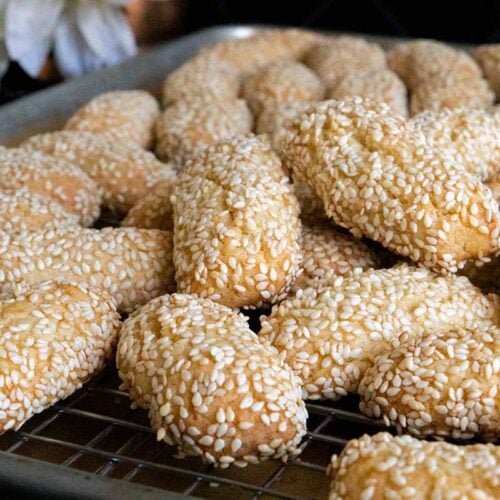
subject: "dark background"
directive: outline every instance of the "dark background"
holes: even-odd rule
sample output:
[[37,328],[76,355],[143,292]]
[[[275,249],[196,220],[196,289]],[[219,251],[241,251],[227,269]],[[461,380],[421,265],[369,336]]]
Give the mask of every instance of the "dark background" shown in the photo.
[[[445,0],[422,0],[418,1],[406,0],[293,0],[288,1],[274,0],[174,0],[182,4],[182,12],[173,24],[170,37],[183,34],[209,26],[225,24],[267,24],[299,26],[319,29],[379,34],[402,37],[423,37],[474,44],[500,42],[500,0],[451,1]],[[30,79],[16,64],[12,64],[3,80],[0,90],[0,104],[46,86],[48,84]]]
[[184,32],[215,24],[238,23],[264,23],[299,26],[324,29],[354,31],[406,37],[428,37],[459,42],[474,43],[491,43],[500,41],[500,0],[451,1],[445,0],[421,1],[405,0],[322,0],[268,1],[254,0],[250,1],[236,0],[193,0],[188,2],[182,26]]

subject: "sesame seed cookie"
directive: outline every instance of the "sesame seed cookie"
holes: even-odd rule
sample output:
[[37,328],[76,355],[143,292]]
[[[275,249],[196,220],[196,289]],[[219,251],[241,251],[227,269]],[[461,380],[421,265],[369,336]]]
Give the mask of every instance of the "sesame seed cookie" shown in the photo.
[[171,180],[160,182],[153,187],[150,192],[131,209],[121,223],[121,227],[131,227],[151,229],[173,230],[173,207],[171,202],[171,198],[176,182],[176,177]]
[[332,479],[329,500],[362,500],[389,499],[393,500],[406,498],[414,500],[468,498],[493,500],[498,497],[500,485],[498,469],[500,465],[500,447],[489,444],[459,445],[442,442],[429,442],[416,439],[408,435],[396,437],[384,432],[373,436],[365,435],[358,439],[350,440],[339,456],[333,455],[328,472]]
[[157,434],[157,438],[177,447],[182,456],[192,455],[201,456],[204,461],[222,468],[232,464],[242,467],[270,458],[282,458],[299,453],[298,445],[305,432],[307,413],[301,397],[299,382],[274,349],[262,344],[250,329],[244,316],[211,300],[183,294],[174,294],[158,297],[133,314],[124,322],[117,351],[117,364],[123,384],[121,388],[127,389],[136,405],[150,408],[151,425]]
[[246,77],[243,82],[241,96],[246,99],[249,107],[254,115],[258,115],[269,107],[279,104],[298,102],[318,102],[324,97],[324,88],[318,77],[305,65],[296,61],[284,59],[269,64]]
[[214,56],[232,65],[245,73],[252,72],[264,65],[282,58],[301,59],[313,45],[323,38],[319,35],[310,31],[298,29],[266,29],[248,38],[224,40],[201,50],[199,54],[205,56],[209,55]]
[[132,311],[156,296],[175,290],[174,271],[172,263],[172,233],[168,231],[128,228],[80,229],[68,228],[48,231],[39,231],[14,235],[1,234],[0,239],[0,287],[7,291],[18,280],[34,283],[50,279],[60,279],[82,282],[95,287],[101,287],[114,297],[121,312]]
[[238,97],[241,77],[238,69],[214,55],[198,55],[182,65],[165,79],[162,89],[162,102],[165,107],[177,101],[189,101],[193,99],[206,98],[223,100],[228,99],[234,99]]
[[10,233],[17,233],[25,231],[54,229],[73,226],[79,226],[79,221],[76,215],[65,210],[61,205],[50,198],[30,191],[26,189],[20,189],[16,191],[0,192],[0,230]]
[[296,292],[300,289],[312,286],[319,280],[323,282],[328,282],[339,276],[350,276],[357,272],[380,266],[376,255],[362,241],[354,239],[351,235],[342,233],[336,228],[326,225],[318,225],[314,226],[304,225],[302,231],[301,254],[302,252],[301,272],[292,286],[292,292]]
[[[307,109],[310,103],[296,101],[292,103],[276,104],[267,108],[259,115],[256,125],[256,132],[260,134],[267,134],[271,142],[272,147],[279,155],[281,151],[282,142],[286,137],[289,127],[293,121],[299,114]],[[286,173],[290,175],[293,182],[294,191],[300,206],[300,215],[302,220],[315,222],[327,220],[322,200],[313,192],[304,179],[298,172],[292,172],[284,162],[283,167]]]
[[29,151],[18,148],[14,149],[0,148],[0,189],[15,191],[24,188],[30,191],[50,198],[61,205],[67,211],[78,216],[79,222],[86,227],[90,225],[99,217],[102,194],[98,185],[84,172],[76,166],[64,160],[56,158],[33,151]]
[[157,144],[155,152],[159,158],[168,161],[174,161],[180,169],[189,156],[199,150],[212,144],[239,134],[245,134],[252,130],[253,119],[245,101],[241,99],[212,100],[203,97],[186,101],[178,101],[167,107],[165,111],[160,115],[156,123]]
[[273,149],[279,153],[281,148],[281,142],[286,134],[288,124],[300,113],[306,110],[310,103],[299,101],[288,103],[276,103],[265,108],[259,115],[256,121],[255,128],[257,134],[268,134],[270,138]]
[[474,58],[481,68],[492,89],[495,91],[497,99],[500,98],[500,44],[492,44],[490,45],[482,45],[476,48],[473,53]]
[[101,369],[112,356],[120,322],[114,300],[106,293],[98,289],[89,288],[81,284],[49,282],[25,288],[24,292],[0,301],[0,392],[2,404],[0,411],[0,432],[19,429],[28,419],[75,392],[95,373]]
[[469,172],[475,175],[485,182],[492,180],[500,170],[500,115],[492,114],[485,110],[479,109],[460,109],[433,111],[425,111],[413,117],[410,121],[410,125],[414,127],[425,136],[426,140],[441,151],[447,151],[454,156],[459,156],[460,160]]
[[416,436],[424,437],[429,435],[465,439],[481,436],[492,439],[500,434],[500,328],[490,323],[475,323],[465,329],[445,329],[425,334],[418,338],[403,333],[391,346],[390,350],[376,358],[373,365],[365,372],[358,391],[361,396],[360,410],[367,415],[378,418],[382,416],[387,425],[394,425],[400,432],[407,431]]
[[103,189],[103,203],[111,210],[120,213],[125,213],[148,194],[150,189],[161,180],[175,177],[175,171],[172,166],[158,161],[153,154],[133,144],[129,145],[117,142],[105,136],[89,132],[67,131],[58,131],[34,136],[23,142],[20,147],[24,149],[36,150],[49,155],[66,160],[79,167],[89,175]]
[[482,77],[480,68],[471,56],[465,52],[442,43],[431,40],[415,40],[398,44],[389,51],[387,57],[389,67],[400,76],[410,89],[410,111],[412,115],[416,114],[426,109],[451,109],[459,107],[488,107],[493,103],[494,95],[487,83]]
[[386,105],[355,97],[342,101],[327,101],[310,107],[293,121],[283,143],[282,156],[286,165],[305,178],[314,191],[323,201],[327,215],[338,225],[349,229],[357,237],[365,236],[379,242],[390,250],[440,272],[456,272],[468,259],[483,260],[500,249],[500,227],[498,207],[491,193],[478,178],[468,173],[457,158],[431,144],[399,115],[395,113]]
[[412,92],[410,98],[410,113],[412,116],[428,109],[433,110],[464,108],[488,108],[494,103],[494,94],[484,79],[480,79],[462,80],[456,81],[452,75],[443,75],[442,77],[430,79],[419,84]]
[[115,141],[126,144],[132,143],[149,150],[154,144],[154,123],[159,113],[159,104],[149,93],[141,90],[126,90],[103,93],[95,97],[88,103],[76,111],[66,124],[64,129],[71,130],[92,132],[103,135]]
[[288,291],[298,270],[300,255],[299,241],[301,228],[298,203],[279,159],[263,136],[237,136],[208,148],[188,161],[180,175],[172,198],[174,210],[174,261],[178,291],[197,294],[228,306],[254,308],[266,303],[274,303]]
[[378,45],[374,43],[370,43],[359,37],[349,36],[337,36],[339,37],[325,39],[316,45],[306,54],[305,59],[306,64],[316,72],[327,88],[333,87],[338,83],[341,78],[354,71],[371,71],[386,68],[386,58],[383,49]]
[[331,88],[327,94],[327,98],[341,100],[348,97],[357,96],[364,98],[369,98],[374,101],[387,103],[394,111],[406,117],[408,116],[408,107],[406,86],[396,74],[387,68],[383,68],[371,71],[353,71],[340,78],[336,84]]
[[493,295],[485,295],[464,277],[438,275],[429,270],[405,265],[400,265],[392,269],[369,270],[351,277],[339,277],[322,287],[299,290],[294,297],[289,298],[274,306],[270,315],[261,317],[260,338],[277,348],[295,373],[302,379],[304,397],[312,399],[334,399],[357,391],[360,380],[377,355],[386,351],[391,342],[404,330],[415,338],[427,331],[465,326],[474,321],[489,321],[500,325],[500,298]]
[[481,71],[478,65],[470,55],[463,51],[446,44],[432,40],[414,40],[397,44],[387,53],[387,61],[389,66],[407,85],[413,92],[421,83],[436,79],[441,79],[446,75],[455,82],[481,79]]

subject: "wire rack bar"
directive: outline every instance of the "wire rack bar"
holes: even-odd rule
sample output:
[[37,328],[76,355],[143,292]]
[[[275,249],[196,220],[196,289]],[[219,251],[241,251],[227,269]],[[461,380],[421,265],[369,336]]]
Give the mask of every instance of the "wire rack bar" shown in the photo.
[[[141,467],[167,472],[171,472],[182,475],[189,476],[212,483],[223,484],[238,487],[243,489],[276,496],[289,499],[298,499],[298,497],[288,495],[284,496],[274,490],[253,485],[245,482],[212,475],[205,473],[158,463],[149,460],[137,459],[136,458],[112,452],[103,451],[86,445],[80,445],[56,439],[25,432],[19,431],[20,435],[27,439],[43,442],[49,444],[60,445],[74,450],[80,454],[86,454],[97,455],[118,462],[126,462]],[[128,480],[132,479],[134,475],[129,475]]]

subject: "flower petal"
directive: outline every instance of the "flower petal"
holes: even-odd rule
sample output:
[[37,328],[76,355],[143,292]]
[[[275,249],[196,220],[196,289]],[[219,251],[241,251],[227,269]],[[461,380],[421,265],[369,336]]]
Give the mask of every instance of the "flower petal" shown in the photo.
[[38,76],[43,65],[46,60],[52,44],[52,36],[39,41],[33,48],[18,59],[18,63],[28,75],[35,79]]
[[34,49],[39,42],[51,36],[54,30],[64,5],[64,0],[10,0],[7,2],[6,17],[6,44],[10,57],[14,60],[19,60],[29,52]]
[[72,77],[81,75],[88,71],[100,68],[104,65],[88,46],[85,40],[79,32],[74,11],[68,9],[61,18],[55,32],[55,36],[54,55],[58,66],[62,74],[66,77]]
[[125,15],[120,8],[93,0],[79,4],[77,12],[78,25],[81,32],[87,43],[100,59],[110,65],[115,64],[136,53],[136,47],[134,37]]

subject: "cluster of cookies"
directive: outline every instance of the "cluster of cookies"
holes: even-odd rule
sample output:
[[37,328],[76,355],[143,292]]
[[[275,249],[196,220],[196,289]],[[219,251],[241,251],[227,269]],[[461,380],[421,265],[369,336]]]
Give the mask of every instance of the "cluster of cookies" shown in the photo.
[[[486,291],[499,287],[500,215],[495,194],[500,177],[500,115],[492,107],[500,76],[500,47],[481,47],[474,56],[433,41],[404,42],[385,53],[379,46],[354,37],[328,37],[298,30],[267,30],[248,39],[224,41],[206,48],[166,78],[162,94],[163,111],[154,98],[144,91],[111,92],[97,97],[70,117],[63,130],[34,136],[13,149],[1,148],[0,323],[0,430],[18,429],[27,419],[75,391],[116,353],[117,371],[135,406],[147,409],[158,439],[177,447],[181,456],[197,455],[217,467],[244,466],[268,459],[298,455],[308,420],[304,399],[337,399],[350,393],[360,394],[360,410],[408,435],[396,438],[384,433],[351,441],[339,457],[333,457],[331,498],[441,498],[444,490],[456,499],[471,491],[478,498],[494,498],[500,490],[499,451],[494,445],[463,446],[418,440],[424,437],[496,440],[500,434],[500,298]],[[121,228],[92,229],[102,207],[122,217]],[[264,312],[258,335],[251,330],[244,312],[255,308]],[[120,312],[130,315],[120,323]]]

